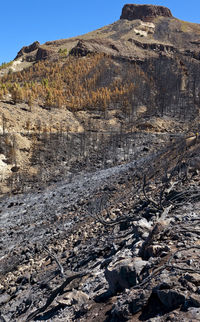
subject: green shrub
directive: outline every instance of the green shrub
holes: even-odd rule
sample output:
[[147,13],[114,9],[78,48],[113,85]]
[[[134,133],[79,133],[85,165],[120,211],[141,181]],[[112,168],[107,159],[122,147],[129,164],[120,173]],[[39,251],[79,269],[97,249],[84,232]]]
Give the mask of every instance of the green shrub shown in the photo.
[[68,50],[65,48],[62,49],[61,47],[58,52],[59,53],[61,57],[67,57],[68,54]]

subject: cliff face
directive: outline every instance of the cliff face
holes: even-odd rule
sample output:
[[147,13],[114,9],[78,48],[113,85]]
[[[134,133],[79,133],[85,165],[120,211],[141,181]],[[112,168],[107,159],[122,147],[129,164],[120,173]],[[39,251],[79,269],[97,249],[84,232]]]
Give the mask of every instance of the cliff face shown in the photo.
[[162,6],[150,5],[142,5],[132,4],[128,4],[123,7],[122,12],[120,19],[134,20],[137,19],[145,20],[149,20],[156,17],[160,16],[165,17],[172,17],[172,15],[171,11],[167,8]]

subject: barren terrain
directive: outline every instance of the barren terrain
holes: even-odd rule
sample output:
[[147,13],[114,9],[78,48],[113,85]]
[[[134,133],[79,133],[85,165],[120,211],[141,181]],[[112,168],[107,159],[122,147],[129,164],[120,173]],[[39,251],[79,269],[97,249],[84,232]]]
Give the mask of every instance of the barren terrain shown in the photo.
[[157,6],[124,5],[120,19],[112,24],[78,37],[51,41],[41,44],[37,41],[21,49],[13,61],[0,67],[0,322],[35,321],[95,321],[99,322],[146,321],[153,322],[176,321],[200,321],[200,220],[199,216],[200,198],[200,140],[199,136],[200,86],[200,53],[199,49],[200,25],[181,21],[173,16],[168,8]]
[[[55,321],[91,321],[95,318],[99,321],[125,321],[138,312],[134,320],[164,321],[170,318],[174,321],[194,320],[198,322],[199,310],[199,279],[200,275],[199,258],[199,175],[190,173],[187,180],[174,174],[169,182],[163,197],[162,205],[156,203],[156,196],[162,189],[162,183],[158,181],[163,170],[158,168],[158,162],[168,151],[163,149],[160,156],[151,154],[126,164],[75,176],[70,183],[64,180],[41,191],[1,199],[1,301],[1,317],[6,321],[50,320]],[[146,172],[149,181],[146,194],[142,188],[141,175],[141,168]],[[155,170],[147,165],[153,162],[159,173],[153,175],[153,182],[150,178]],[[198,141],[192,148],[193,153],[199,149]],[[155,318],[159,312],[160,318]]]

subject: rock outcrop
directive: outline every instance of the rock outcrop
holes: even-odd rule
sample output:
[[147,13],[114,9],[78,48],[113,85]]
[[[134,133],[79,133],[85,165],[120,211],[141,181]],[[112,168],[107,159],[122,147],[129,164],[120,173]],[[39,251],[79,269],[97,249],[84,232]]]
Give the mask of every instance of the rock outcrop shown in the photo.
[[36,61],[38,61],[52,58],[56,55],[55,54],[53,50],[50,50],[45,48],[39,47],[37,51],[36,57]]
[[126,56],[131,55],[129,54],[127,46],[119,41],[116,41],[108,39],[101,39],[97,38],[95,39],[83,40],[79,40],[77,44],[71,49],[70,54],[70,55],[79,56],[85,56],[92,53],[103,53],[112,56]]
[[143,5],[131,4],[127,4],[123,7],[122,12],[120,19],[134,20],[136,19],[147,20],[151,20],[151,19],[159,16],[168,17],[172,17],[172,15],[171,11],[167,8],[162,6],[150,5]]
[[36,50],[40,47],[40,43],[37,41],[36,41],[31,44],[32,45],[22,47],[20,51],[18,53],[15,59],[17,59],[24,55],[25,54],[31,53],[32,52]]
[[[107,55],[111,57],[119,58],[121,60],[136,61],[141,62],[139,61],[144,61],[145,57],[145,53],[142,47],[143,46],[138,46],[131,40],[129,40],[128,44],[123,41],[117,41],[109,39],[103,39],[95,38],[97,39],[79,40],[78,43],[70,50],[70,55],[75,56],[83,57],[89,55],[87,54],[92,54],[99,53]],[[156,53],[157,52],[151,50],[151,54],[152,52],[154,57]]]
[[55,57],[56,53],[56,52],[51,49],[49,49],[44,46],[40,45],[41,44],[37,41],[28,46],[25,46],[20,50],[15,58],[15,60],[19,59],[19,58],[23,61],[28,61],[30,62],[43,60],[48,59],[52,59]]

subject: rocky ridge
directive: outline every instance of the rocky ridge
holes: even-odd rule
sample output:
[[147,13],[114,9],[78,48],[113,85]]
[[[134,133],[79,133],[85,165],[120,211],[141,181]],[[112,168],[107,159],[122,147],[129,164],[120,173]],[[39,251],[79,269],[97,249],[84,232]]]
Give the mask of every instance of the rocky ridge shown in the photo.
[[[144,5],[128,4],[123,7],[121,16],[119,20],[110,25],[106,26],[82,36],[72,38],[46,42],[47,43],[41,45],[37,41],[30,45],[22,48],[17,55],[15,59],[24,61],[33,62],[45,59],[50,59],[55,60],[60,59],[59,51],[66,50],[68,54],[72,54],[77,53],[76,47],[86,41],[91,50],[87,50],[87,53],[95,52],[103,52],[108,55],[112,55],[112,49],[116,49],[118,46],[114,41],[123,41],[121,48],[117,48],[118,56],[124,56],[122,49],[123,46],[127,47],[127,42],[129,38],[139,41],[147,40],[149,43],[153,43],[157,42],[164,45],[174,46],[179,50],[187,50],[187,55],[197,57],[199,52],[198,47],[198,41],[200,33],[200,28],[198,24],[194,24],[181,21],[171,15],[171,11],[166,7],[151,5]],[[132,57],[133,56],[132,60],[134,60],[134,53],[138,48],[134,46],[128,50],[132,52],[126,55]],[[102,43],[99,49],[98,45],[94,47],[94,41]],[[149,57],[151,57],[151,52],[148,52]],[[84,55],[86,54],[85,50],[83,50]],[[140,57],[141,52],[137,53]],[[81,55],[80,51],[77,52]]]

